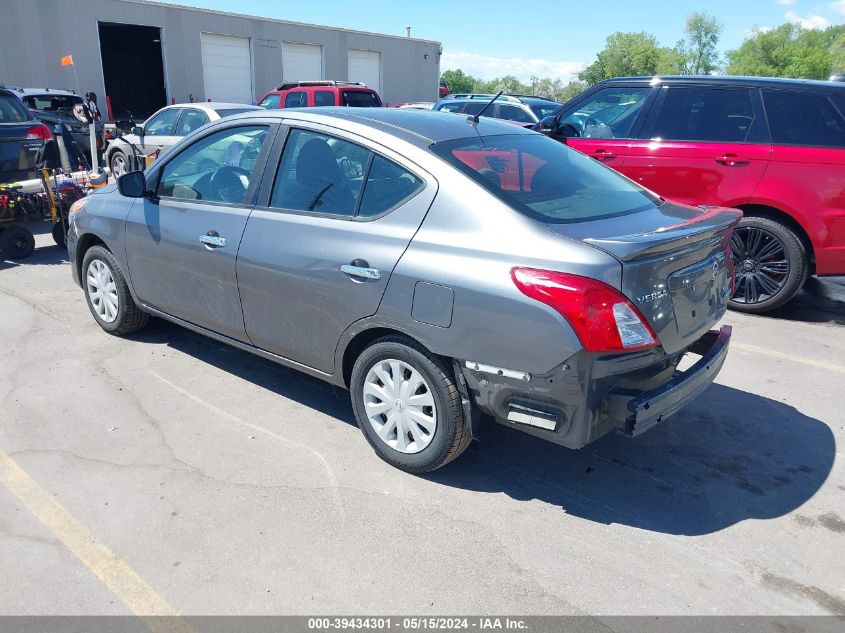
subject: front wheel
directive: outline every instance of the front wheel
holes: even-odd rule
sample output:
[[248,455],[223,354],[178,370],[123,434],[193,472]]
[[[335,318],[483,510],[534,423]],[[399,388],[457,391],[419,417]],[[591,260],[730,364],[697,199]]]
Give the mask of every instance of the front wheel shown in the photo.
[[766,218],[746,217],[735,227],[731,240],[731,246],[735,269],[735,289],[728,307],[741,312],[759,314],[778,308],[793,298],[806,280],[809,268],[806,250],[798,236],[788,227],[777,221]]
[[116,179],[123,175],[127,172],[127,161],[126,156],[121,150],[115,150],[112,154],[109,160],[109,165],[112,176]]
[[401,337],[386,337],[375,342],[360,355],[353,368],[350,384],[352,403],[358,425],[379,457],[393,466],[410,473],[423,473],[433,471],[458,457],[469,445],[471,439],[455,380],[445,362],[409,339]]
[[147,324],[150,316],[137,306],[131,294],[119,264],[113,254],[102,246],[93,246],[85,253],[82,266],[82,279],[87,303],[90,311],[101,328],[112,335],[121,336],[139,330]]

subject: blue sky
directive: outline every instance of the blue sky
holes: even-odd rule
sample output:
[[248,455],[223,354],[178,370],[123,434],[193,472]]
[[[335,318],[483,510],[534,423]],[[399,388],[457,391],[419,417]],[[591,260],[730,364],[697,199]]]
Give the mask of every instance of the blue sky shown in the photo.
[[690,12],[705,10],[720,19],[724,26],[721,44],[722,51],[739,46],[753,27],[768,28],[790,21],[813,29],[845,22],[845,0],[577,0],[547,0],[532,2],[509,0],[424,0],[317,0],[281,2],[277,0],[173,0],[178,4],[391,34],[403,35],[405,26],[412,26],[412,36],[443,42],[444,52],[440,69],[459,68],[486,79],[511,73],[526,81],[531,74],[569,79],[594,59],[609,34],[616,31],[646,31],[654,34],[663,45],[673,45],[682,36],[686,17]]

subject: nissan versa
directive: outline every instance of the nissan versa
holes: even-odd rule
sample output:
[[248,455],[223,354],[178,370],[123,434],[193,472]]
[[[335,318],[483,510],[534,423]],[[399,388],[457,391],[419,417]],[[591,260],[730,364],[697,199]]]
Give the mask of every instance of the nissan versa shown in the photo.
[[[736,210],[692,207],[666,201],[590,158],[540,134],[494,120],[410,110],[325,108],[242,113],[207,125],[179,142],[146,172],[126,173],[117,183],[77,202],[71,210],[69,245],[73,274],[97,323],[109,333],[123,336],[144,326],[152,314],[349,389],[357,423],[380,458],[408,472],[426,472],[446,464],[464,451],[477,431],[480,413],[566,447],[580,448],[615,429],[632,437],[656,425],[701,393],[719,372],[728,351],[731,328],[711,329],[725,312],[733,280],[729,238],[742,213]],[[676,367],[688,352],[701,358],[681,373]]]

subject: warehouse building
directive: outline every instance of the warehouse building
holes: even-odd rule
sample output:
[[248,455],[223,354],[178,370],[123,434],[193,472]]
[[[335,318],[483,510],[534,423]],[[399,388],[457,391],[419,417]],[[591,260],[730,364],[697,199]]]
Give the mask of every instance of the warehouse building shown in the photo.
[[97,92],[102,108],[107,94],[114,117],[131,110],[136,116],[146,115],[169,103],[210,100],[250,103],[283,81],[326,79],[364,82],[379,92],[385,102],[410,101],[432,101],[437,99],[441,43],[396,35],[385,35],[138,0],[3,0],[4,35],[0,40],[0,84],[29,87],[45,87]]

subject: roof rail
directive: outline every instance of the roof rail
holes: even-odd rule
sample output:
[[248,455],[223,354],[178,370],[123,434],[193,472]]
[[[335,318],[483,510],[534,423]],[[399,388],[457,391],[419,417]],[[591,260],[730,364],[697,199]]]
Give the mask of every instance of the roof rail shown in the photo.
[[548,101],[555,101],[548,97],[537,95],[524,94],[512,93],[507,94],[502,96],[511,96],[517,98],[525,98],[540,99]]
[[329,80],[310,80],[306,81],[284,82],[278,85],[275,89],[278,90],[285,90],[297,87],[320,86],[357,86],[366,87],[366,83],[361,82],[339,81]]
[[[485,99],[489,100],[496,96],[495,94],[469,93],[460,93],[458,94],[449,94],[446,98],[450,98],[477,99],[481,100]],[[502,100],[515,102],[519,102],[519,99],[511,95],[501,94],[497,100]]]

